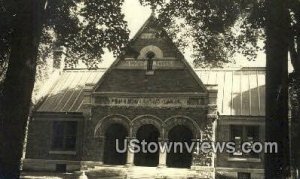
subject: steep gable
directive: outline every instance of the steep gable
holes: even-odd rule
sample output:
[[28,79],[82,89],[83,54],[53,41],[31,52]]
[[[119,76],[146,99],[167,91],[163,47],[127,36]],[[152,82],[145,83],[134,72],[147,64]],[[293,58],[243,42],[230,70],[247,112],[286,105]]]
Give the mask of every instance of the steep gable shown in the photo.
[[175,45],[162,27],[158,26],[157,20],[152,14],[130,42],[128,46],[124,52],[113,64],[104,75],[102,79],[98,83],[95,88],[95,92],[129,92],[148,93],[183,92],[196,92],[201,93],[206,92],[206,89],[202,82],[184,58],[182,54]]

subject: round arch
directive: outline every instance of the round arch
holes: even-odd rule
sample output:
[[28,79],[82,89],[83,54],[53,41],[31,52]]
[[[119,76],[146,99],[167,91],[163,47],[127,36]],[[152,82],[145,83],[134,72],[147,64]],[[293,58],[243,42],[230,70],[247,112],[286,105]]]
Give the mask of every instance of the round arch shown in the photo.
[[103,118],[98,122],[95,128],[94,133],[94,137],[97,137],[104,136],[106,130],[110,125],[115,124],[120,124],[124,126],[127,130],[129,132],[129,136],[131,136],[131,122],[129,118],[123,115],[117,114],[113,114],[115,115],[110,115]]
[[165,125],[163,121],[159,118],[155,116],[151,115],[142,115],[133,119],[132,124],[132,135],[135,137],[139,128],[144,125],[151,124],[157,128],[160,134],[160,137],[163,137],[164,135],[164,127]]
[[194,139],[202,139],[202,133],[201,129],[197,123],[192,119],[186,116],[173,116],[167,119],[166,118],[165,125],[165,133],[168,134],[171,129],[177,126],[184,126],[191,130],[193,134]]
[[[126,150],[126,145],[127,145],[125,141],[126,137],[128,137],[128,132],[129,132],[123,124],[118,123],[114,123],[110,125],[109,125],[105,131],[104,133],[105,137],[104,139],[103,158],[103,162],[104,164],[115,165],[122,165],[126,164],[127,154],[128,153],[123,151]],[[120,153],[119,150],[123,150]]]
[[[142,150],[135,153],[134,160],[134,165],[139,166],[145,166],[154,167],[158,166],[159,162],[159,150],[154,151],[150,152],[149,146],[144,149],[146,149],[146,153]],[[143,141],[147,143],[147,144],[152,143],[156,143],[158,147],[159,136],[161,136],[157,127],[151,124],[145,124],[138,128],[138,130],[135,137],[136,137],[137,140],[141,142]],[[136,144],[140,147],[142,147],[141,143]]]
[[163,58],[163,53],[161,49],[156,46],[152,45],[148,45],[150,46],[147,46],[143,48],[140,50],[140,54],[138,58],[139,59],[145,59],[147,58],[147,54],[148,52],[152,52],[156,55],[155,56],[154,58],[159,59]]
[[[180,149],[179,148],[180,152],[175,150],[179,150],[175,148],[174,149],[167,153],[167,157],[166,164],[168,167],[181,168],[190,168],[190,167],[192,163],[192,155],[193,151],[189,151],[186,147],[182,147],[184,148]],[[168,134],[168,141],[171,142],[177,142],[184,143],[184,145],[188,144],[188,146],[191,146],[193,137],[193,134],[191,130],[187,126],[183,125],[177,125],[170,130]]]

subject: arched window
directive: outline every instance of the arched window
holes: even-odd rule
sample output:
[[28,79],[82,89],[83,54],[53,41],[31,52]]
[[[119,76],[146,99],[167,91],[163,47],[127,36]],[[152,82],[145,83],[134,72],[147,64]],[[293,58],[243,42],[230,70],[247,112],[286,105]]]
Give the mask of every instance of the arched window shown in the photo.
[[151,51],[149,51],[146,55],[147,60],[146,58],[147,62],[147,71],[152,71],[153,69],[153,58],[155,57],[155,53]]

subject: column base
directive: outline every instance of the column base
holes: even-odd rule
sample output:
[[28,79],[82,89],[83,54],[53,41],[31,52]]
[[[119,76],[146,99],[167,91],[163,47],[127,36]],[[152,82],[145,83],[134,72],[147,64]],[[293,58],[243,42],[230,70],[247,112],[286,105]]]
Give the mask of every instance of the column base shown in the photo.
[[167,168],[167,166],[162,164],[161,164],[156,167],[158,168]]
[[125,167],[129,168],[130,167],[134,166],[134,164],[128,163],[129,164],[125,164]]

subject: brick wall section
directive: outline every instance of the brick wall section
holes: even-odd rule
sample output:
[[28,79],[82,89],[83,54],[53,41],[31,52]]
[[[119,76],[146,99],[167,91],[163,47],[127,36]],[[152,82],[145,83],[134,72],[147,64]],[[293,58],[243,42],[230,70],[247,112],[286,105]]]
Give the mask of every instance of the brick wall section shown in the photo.
[[203,92],[202,88],[192,76],[190,72],[186,69],[174,70],[155,70],[153,75],[146,75],[146,70],[133,70],[113,69],[105,78],[103,82],[100,86],[96,91],[105,92],[144,92],[142,93],[151,92]]
[[78,126],[76,144],[76,155],[70,154],[50,154],[49,151],[51,151],[52,126],[53,120],[49,119],[43,119],[41,120],[31,120],[29,125],[27,141],[26,152],[26,158],[31,159],[39,159],[60,160],[66,160],[77,161],[81,160],[81,152],[83,128],[83,123],[82,121],[78,122]]
[[102,162],[103,158],[103,150],[102,152],[104,142],[103,138],[95,138],[94,135],[94,131],[95,127],[97,124],[97,122],[93,120],[86,120],[85,122],[84,137],[82,155],[82,160],[85,161],[93,161]]

